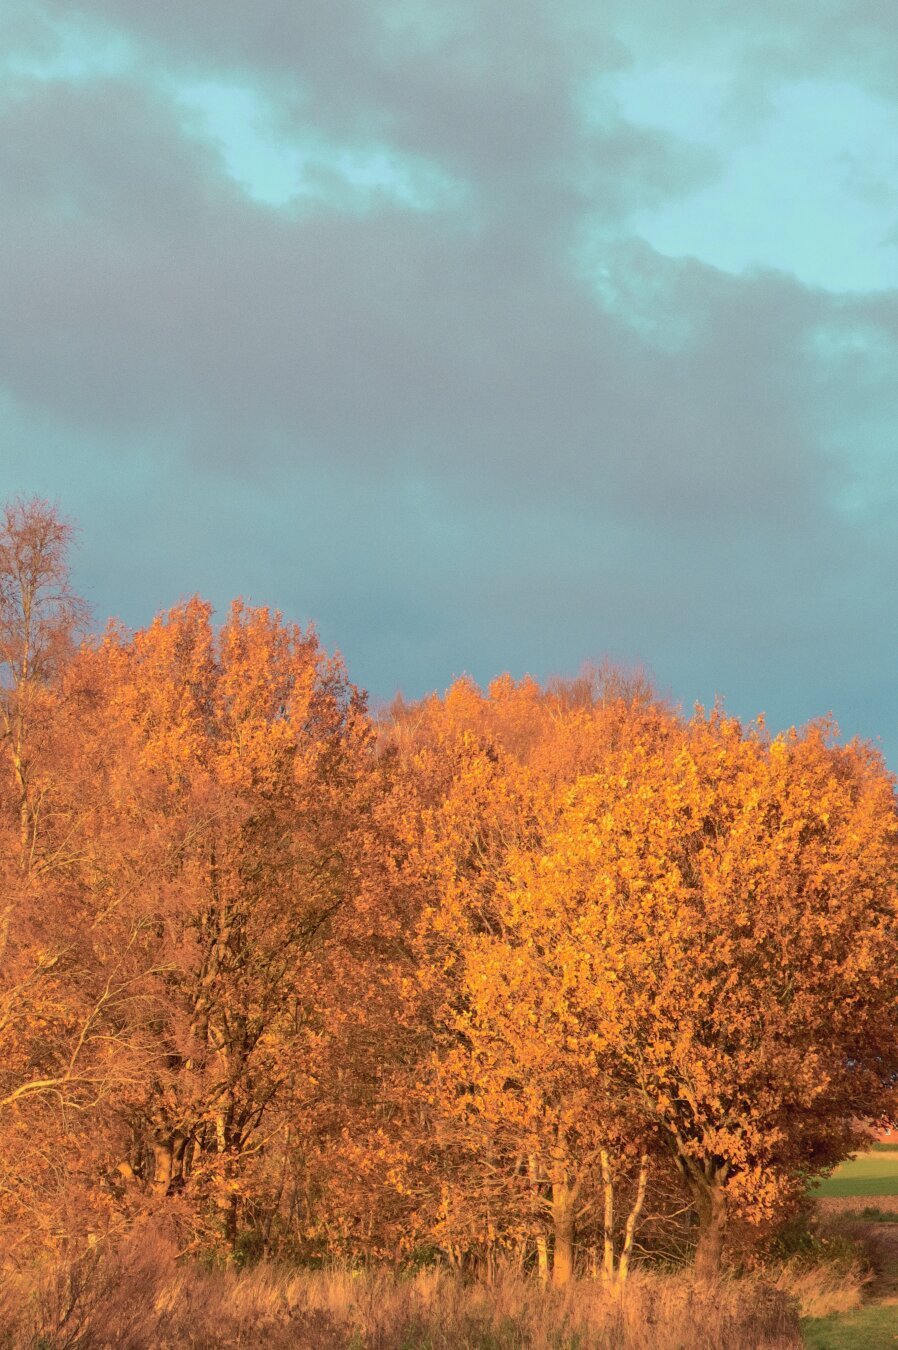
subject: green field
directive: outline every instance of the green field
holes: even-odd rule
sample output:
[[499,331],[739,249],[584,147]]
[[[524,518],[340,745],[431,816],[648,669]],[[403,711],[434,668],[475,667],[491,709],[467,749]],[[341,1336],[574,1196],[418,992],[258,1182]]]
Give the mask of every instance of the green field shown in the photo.
[[812,1350],[882,1350],[886,1347],[893,1350],[898,1339],[898,1308],[892,1305],[880,1306],[873,1305],[855,1313],[837,1317],[806,1319],[802,1327],[805,1344]]
[[891,1195],[898,1195],[898,1149],[889,1150],[878,1149],[858,1156],[840,1165],[831,1176],[820,1181],[815,1188],[815,1194],[821,1197],[867,1197]]

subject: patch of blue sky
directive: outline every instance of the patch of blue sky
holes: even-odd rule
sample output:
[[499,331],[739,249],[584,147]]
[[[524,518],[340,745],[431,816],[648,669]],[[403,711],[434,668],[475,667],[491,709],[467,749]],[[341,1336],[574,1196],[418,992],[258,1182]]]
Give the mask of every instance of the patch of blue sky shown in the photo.
[[634,125],[655,128],[718,152],[723,169],[715,181],[633,213],[630,224],[658,253],[673,257],[691,256],[736,275],[754,268],[770,268],[793,274],[803,283],[835,292],[867,292],[898,287],[898,106],[845,82],[804,79],[781,84],[764,99],[747,106],[726,69],[665,67],[653,70],[636,68],[614,75],[607,86],[621,115]]
[[383,144],[352,146],[329,143],[311,128],[300,137],[285,130],[273,105],[251,87],[215,82],[180,84],[173,92],[181,106],[193,115],[192,130],[216,144],[227,173],[254,201],[279,208],[309,198],[337,196],[345,206],[347,196],[365,199],[375,196],[386,197],[407,208],[426,211],[454,203],[460,196],[459,186],[429,163],[401,155]]
[[862,525],[869,542],[873,543],[877,537],[894,538],[894,519],[898,496],[898,465],[896,461],[893,420],[876,408],[857,411],[849,434],[831,416],[827,423],[822,415],[818,419],[818,443],[830,460],[828,501],[834,512],[844,520]]
[[[871,531],[878,525],[893,533],[894,508],[898,499],[898,448],[895,443],[894,404],[895,371],[898,366],[898,348],[894,336],[877,324],[846,315],[816,326],[807,338],[807,351],[820,373],[820,387],[812,412],[816,441],[832,460],[830,504],[844,518],[863,520]],[[846,383],[851,391],[850,417],[845,416]]]
[[8,74],[17,77],[42,81],[62,80],[73,81],[120,75],[132,66],[134,59],[133,47],[123,36],[103,26],[83,21],[56,21],[44,17],[23,36],[30,38],[15,47],[11,46],[2,64]]

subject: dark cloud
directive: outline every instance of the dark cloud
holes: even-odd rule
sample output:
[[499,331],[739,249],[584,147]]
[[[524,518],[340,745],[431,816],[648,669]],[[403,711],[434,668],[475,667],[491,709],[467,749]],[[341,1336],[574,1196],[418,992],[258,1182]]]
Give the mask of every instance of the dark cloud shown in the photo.
[[[11,392],[90,425],[126,432],[136,419],[181,437],[188,458],[237,472],[251,452],[258,468],[330,455],[388,472],[424,471],[465,492],[469,473],[492,495],[576,498],[597,492],[619,507],[677,506],[688,515],[705,511],[711,498],[728,515],[743,496],[806,473],[808,446],[802,443],[800,391],[784,380],[817,302],[786,280],[768,276],[748,284],[619,249],[607,252],[612,269],[659,273],[671,309],[686,317],[688,336],[674,352],[658,351],[585,285],[565,250],[536,244],[525,218],[516,233],[468,221],[463,208],[433,215],[389,208],[373,214],[337,214],[323,205],[294,217],[257,206],[214,170],[213,152],[182,135],[171,108],[148,90],[108,80],[76,89],[55,85],[10,107],[4,125],[6,180],[11,185],[6,234],[16,261],[0,285],[0,304],[15,317],[0,353]],[[714,486],[713,466],[730,465]],[[23,166],[40,165],[30,182]]]
[[213,152],[182,134],[172,108],[146,88],[105,80],[74,88],[54,84],[10,103],[4,119],[0,170],[8,186],[6,235],[15,263],[0,282],[0,304],[17,319],[0,340],[0,357],[11,391],[91,424],[127,429],[134,419],[180,429],[188,453],[216,464],[240,463],[252,443],[260,461],[328,454],[377,459],[385,468],[426,464],[449,477],[482,461],[501,478],[501,491],[518,491],[510,476],[520,468],[537,483],[565,468],[554,489],[578,491],[594,481],[595,464],[617,453],[598,442],[603,426],[630,423],[643,396],[645,354],[620,320],[604,312],[569,264],[566,253],[531,235],[529,214],[514,233],[468,218],[464,207],[437,215],[387,208],[375,213],[338,213],[323,205],[294,216],[261,208],[215,171]]

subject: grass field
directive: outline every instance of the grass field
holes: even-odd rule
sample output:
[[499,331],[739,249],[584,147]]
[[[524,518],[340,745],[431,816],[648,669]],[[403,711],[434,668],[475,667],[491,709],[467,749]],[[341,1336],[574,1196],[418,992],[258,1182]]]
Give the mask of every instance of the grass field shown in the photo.
[[872,1305],[853,1313],[837,1317],[806,1319],[801,1326],[806,1346],[813,1350],[885,1350],[894,1350],[898,1336],[898,1308],[894,1305]]
[[815,1188],[815,1194],[822,1197],[868,1197],[898,1195],[898,1149],[887,1150],[878,1148],[867,1153],[861,1154],[841,1165],[831,1176],[820,1181]]

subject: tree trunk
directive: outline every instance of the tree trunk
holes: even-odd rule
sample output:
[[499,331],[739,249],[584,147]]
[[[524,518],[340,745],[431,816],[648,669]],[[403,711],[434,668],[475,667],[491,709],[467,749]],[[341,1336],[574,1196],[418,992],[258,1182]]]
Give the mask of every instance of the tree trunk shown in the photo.
[[236,1246],[238,1231],[239,1199],[237,1193],[233,1193],[229,1196],[225,1211],[223,1228],[225,1241],[229,1251],[233,1253]]
[[[20,869],[25,875],[31,871],[31,867],[33,847],[29,784],[25,762],[19,745],[12,750],[12,760],[19,800]],[[22,733],[20,727],[19,734],[20,742]]]
[[176,1131],[172,1138],[172,1175],[170,1189],[181,1189],[185,1182],[186,1151],[189,1140],[188,1135],[180,1131]]
[[553,1272],[553,1284],[557,1287],[563,1287],[568,1283],[573,1272],[574,1240],[574,1208],[572,1190],[565,1184],[555,1182],[552,1189],[552,1213],[554,1232]]
[[[528,1170],[532,1188],[534,1207],[540,1215],[539,1223],[542,1223],[541,1213],[542,1209],[541,1199],[542,1179],[540,1164],[535,1154],[531,1154],[528,1158]],[[547,1238],[544,1233],[540,1233],[535,1240],[537,1255],[537,1264],[538,1276],[542,1284],[548,1283],[549,1273],[549,1259]]]
[[162,1197],[168,1195],[172,1180],[174,1163],[174,1141],[172,1137],[159,1135],[154,1138],[152,1146],[154,1162],[154,1169],[151,1187],[153,1194]]
[[152,1146],[154,1162],[153,1178],[151,1184],[152,1194],[162,1197],[183,1186],[186,1148],[189,1141],[187,1134],[179,1130],[169,1133],[161,1131],[154,1135]]
[[697,1279],[706,1282],[714,1282],[719,1277],[727,1227],[728,1217],[726,1195],[722,1179],[715,1174],[710,1178],[697,1172],[690,1175],[690,1183],[698,1221],[698,1237],[694,1261],[694,1270]]
[[603,1149],[600,1154],[601,1169],[603,1182],[604,1198],[604,1221],[603,1278],[609,1283],[613,1281],[615,1270],[613,1224],[614,1202],[614,1185],[607,1151]]
[[623,1247],[619,1261],[617,1277],[619,1284],[623,1284],[627,1279],[636,1228],[644,1203],[648,1173],[648,1155],[642,1155],[636,1195],[634,1202],[627,1219]]

